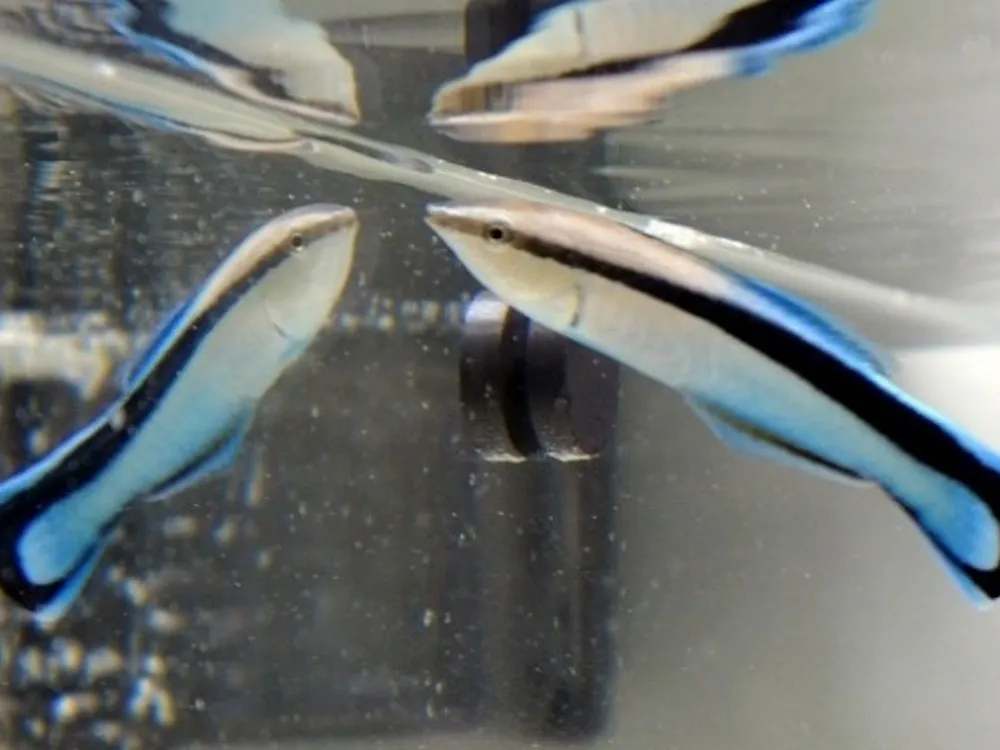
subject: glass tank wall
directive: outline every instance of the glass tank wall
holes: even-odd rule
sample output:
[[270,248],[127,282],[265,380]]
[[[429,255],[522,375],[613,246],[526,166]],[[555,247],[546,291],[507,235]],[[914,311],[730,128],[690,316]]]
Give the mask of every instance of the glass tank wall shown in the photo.
[[[881,2],[869,27],[844,42],[783,63],[761,77],[712,83],[671,98],[658,120],[559,144],[483,144],[449,138],[424,118],[437,89],[523,32],[547,3],[422,0],[207,2],[183,11],[206,45],[153,46],[166,2],[0,0],[0,449],[4,475],[45,458],[129,390],[129,366],[170,316],[248,235],[287,210],[322,202],[353,208],[358,227],[350,273],[326,325],[266,391],[228,469],[160,501],[129,504],[79,599],[52,625],[33,624],[16,603],[6,602],[0,626],[3,741],[15,748],[343,747],[516,749],[574,744],[654,750],[990,747],[999,725],[992,705],[1000,659],[996,617],[969,606],[906,518],[878,490],[840,485],[734,453],[718,442],[677,394],[634,370],[547,331],[492,298],[424,222],[424,205],[447,197],[572,200],[672,222],[664,229],[717,261],[728,256],[849,318],[886,348],[918,358],[965,314],[969,330],[989,329],[996,286],[998,64],[991,45],[1000,14],[992,0]],[[980,335],[974,360],[935,360],[954,380],[930,377],[929,397],[988,439],[996,437],[991,351]],[[299,88],[306,106],[340,99],[304,141],[290,122],[305,116],[274,93]],[[174,445],[195,445],[196,410],[169,426]],[[317,29],[339,55],[309,67]],[[950,302],[902,305],[896,287]],[[258,78],[233,73],[237,56],[256,60]],[[133,11],[132,38],[108,20]],[[336,121],[351,109],[351,79],[360,122]],[[281,37],[287,19],[312,24]],[[980,375],[976,391],[958,371]]]

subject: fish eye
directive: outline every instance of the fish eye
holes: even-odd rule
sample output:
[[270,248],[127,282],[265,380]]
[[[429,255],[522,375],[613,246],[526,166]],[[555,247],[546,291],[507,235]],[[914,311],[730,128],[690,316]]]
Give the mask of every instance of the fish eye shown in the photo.
[[485,238],[489,241],[495,243],[509,243],[513,238],[513,232],[507,225],[500,223],[493,223],[486,226],[483,233]]
[[297,250],[302,248],[304,244],[304,239],[302,235],[298,233],[296,233],[291,236],[290,241],[291,247]]

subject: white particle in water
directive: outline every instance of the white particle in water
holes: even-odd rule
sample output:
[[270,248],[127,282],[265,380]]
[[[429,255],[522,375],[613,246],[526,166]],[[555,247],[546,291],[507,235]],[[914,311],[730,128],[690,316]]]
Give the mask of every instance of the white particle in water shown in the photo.
[[155,632],[162,634],[175,633],[182,631],[186,624],[186,619],[183,615],[161,608],[157,608],[148,613],[147,622],[150,629]]
[[274,559],[273,551],[269,550],[262,550],[257,553],[256,563],[258,570],[267,570],[273,565]]

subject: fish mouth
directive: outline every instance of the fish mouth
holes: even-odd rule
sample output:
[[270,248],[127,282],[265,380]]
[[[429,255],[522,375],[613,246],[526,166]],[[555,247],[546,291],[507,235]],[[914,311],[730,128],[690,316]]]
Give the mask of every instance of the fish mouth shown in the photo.
[[513,111],[509,112],[484,112],[439,116],[427,116],[428,125],[444,136],[456,141],[472,143],[509,144],[538,143],[568,143],[588,140],[604,127],[611,127],[614,123],[609,114],[607,126],[594,116],[591,122],[574,122],[573,118],[554,112],[539,112],[523,113]]
[[424,220],[431,228],[442,232],[455,231],[466,233],[475,233],[477,224],[462,208],[453,204],[445,203],[433,203],[426,206]]
[[321,203],[302,207],[299,211],[304,215],[310,214],[318,218],[322,227],[322,234],[331,234],[357,227],[359,223],[359,219],[354,209],[343,205],[331,203]]
[[439,203],[426,206],[424,221],[445,240],[459,236],[466,238],[485,238],[489,228],[499,222],[506,223],[487,205],[478,205],[474,203]]
[[337,231],[356,227],[359,223],[358,215],[354,209],[336,204],[329,204],[323,208],[328,211],[330,226]]

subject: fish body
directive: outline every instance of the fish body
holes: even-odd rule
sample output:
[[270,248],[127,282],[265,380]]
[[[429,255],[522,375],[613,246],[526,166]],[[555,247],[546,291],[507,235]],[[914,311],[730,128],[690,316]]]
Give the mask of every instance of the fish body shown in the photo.
[[251,424],[257,403],[279,377],[298,358],[326,322],[350,275],[357,224],[355,212],[339,206],[315,205],[286,212],[250,235],[166,321],[122,375],[122,394],[99,417],[41,459],[0,483],[0,588],[42,622],[59,619],[82,591],[100,558],[120,517],[134,501],[165,499],[232,467]]
[[790,295],[714,265],[615,222],[537,204],[501,202],[432,206],[427,221],[482,284],[527,316],[680,392],[718,438],[735,450],[849,482],[878,484],[917,523],[966,594],[980,606],[1000,596],[1000,455],[895,385],[887,359],[852,331]]
[[290,131],[287,138],[271,139],[254,138],[220,129],[202,127],[143,107],[122,102],[115,102],[100,96],[88,95],[52,82],[30,77],[20,77],[25,85],[11,86],[10,90],[17,98],[30,106],[41,107],[60,113],[98,110],[157,131],[196,138],[219,148],[235,150],[248,153],[295,154],[307,151],[307,141]]
[[531,142],[585,139],[598,130],[640,123],[651,119],[670,95],[711,81],[764,74],[785,56],[813,51],[852,35],[869,22],[876,0],[730,0],[696,3],[679,0],[576,0],[558,6],[540,15],[527,34],[491,57],[475,65],[466,75],[438,89],[428,119],[435,128],[462,141]]
[[287,16],[279,0],[213,0],[212,4],[196,0],[114,0],[107,16],[110,27],[132,46],[184,70],[207,78],[222,89],[244,99],[311,120],[341,127],[355,126],[361,118],[354,68],[329,42],[320,25]]

